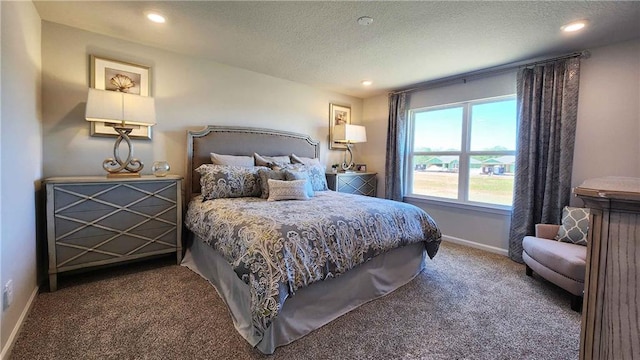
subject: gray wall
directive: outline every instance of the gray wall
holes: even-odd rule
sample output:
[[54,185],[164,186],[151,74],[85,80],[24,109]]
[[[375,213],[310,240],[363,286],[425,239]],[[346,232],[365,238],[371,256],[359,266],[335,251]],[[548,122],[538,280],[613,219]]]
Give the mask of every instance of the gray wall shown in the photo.
[[[640,39],[591,49],[592,57],[582,61],[581,70],[579,106],[572,185],[576,186],[586,179],[604,176],[627,176],[640,177]],[[497,211],[488,211],[420,202],[416,204],[428,211],[438,223],[447,239],[498,253],[507,254],[510,214]],[[366,126],[371,140],[360,148],[366,153],[366,162],[374,164],[380,180],[379,195],[383,195],[386,134],[388,114],[387,96],[381,96],[364,100],[363,121]],[[581,200],[573,198],[572,205],[582,206]]]
[[[580,185],[585,179],[606,176],[623,176],[640,177],[640,40],[636,40],[594,49],[590,58],[581,63],[581,72],[578,117],[572,183],[574,187]],[[571,203],[582,206],[582,201],[574,197]]]
[[13,279],[14,295],[13,303],[8,309],[2,312],[1,325],[1,335],[2,359],[6,356],[11,339],[15,336],[30,303],[35,297],[37,288],[36,267],[36,194],[42,174],[41,89],[41,21],[32,2],[4,2],[0,3],[1,10],[1,25],[2,31],[0,84],[1,94],[0,177],[0,196],[1,200],[0,221],[1,285],[6,284],[9,279]]
[[354,124],[360,122],[362,111],[361,99],[317,89],[301,84],[201,59],[190,57],[44,21],[42,27],[42,39],[44,139],[44,176],[100,175],[105,173],[101,166],[104,159],[112,154],[114,139],[89,137],[89,124],[84,118],[89,75],[89,54],[152,66],[152,93],[156,100],[157,123],[153,128],[153,141],[134,140],[135,155],[147,165],[142,173],[150,173],[153,160],[168,160],[174,174],[185,174],[186,129],[199,129],[208,124],[264,127],[305,133],[322,142],[321,157],[326,164],[342,159],[343,152],[327,150],[329,102],[333,102],[351,106]]

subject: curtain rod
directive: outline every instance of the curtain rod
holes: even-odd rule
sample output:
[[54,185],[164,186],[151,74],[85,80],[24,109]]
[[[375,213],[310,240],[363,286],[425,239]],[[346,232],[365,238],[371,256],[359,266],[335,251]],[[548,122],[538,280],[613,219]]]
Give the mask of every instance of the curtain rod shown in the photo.
[[451,76],[418,84],[410,88],[390,92],[390,94],[398,94],[405,93],[437,87],[461,81],[465,84],[467,80],[508,72],[518,68],[529,67],[548,63],[560,60],[577,57],[587,59],[590,57],[590,53],[587,49],[579,52],[575,52],[555,57],[535,61],[529,60],[505,64],[465,73]]

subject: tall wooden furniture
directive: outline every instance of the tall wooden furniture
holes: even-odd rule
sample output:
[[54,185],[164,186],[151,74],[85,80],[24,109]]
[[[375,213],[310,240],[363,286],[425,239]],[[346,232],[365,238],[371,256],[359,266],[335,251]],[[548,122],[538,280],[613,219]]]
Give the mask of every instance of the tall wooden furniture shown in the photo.
[[583,200],[586,207],[591,208],[589,236],[584,300],[582,319],[580,359],[640,359],[640,178],[607,177],[588,180],[574,190],[575,194]]
[[57,290],[57,273],[101,265],[112,264],[167,253],[176,253],[178,264],[182,257],[181,225],[182,219],[181,177],[169,175],[165,177],[144,176],[137,178],[75,177],[48,178],[44,181],[47,195],[47,234],[48,242],[50,291]]
[[377,183],[376,173],[364,172],[345,172],[343,173],[327,173],[326,176],[329,189],[339,192],[363,195],[376,197]]

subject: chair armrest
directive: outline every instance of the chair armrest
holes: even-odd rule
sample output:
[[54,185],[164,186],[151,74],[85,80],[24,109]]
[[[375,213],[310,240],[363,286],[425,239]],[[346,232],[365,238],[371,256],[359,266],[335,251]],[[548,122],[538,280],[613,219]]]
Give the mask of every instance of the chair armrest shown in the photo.
[[536,224],[535,227],[535,236],[539,238],[550,239],[555,239],[555,237],[558,233],[560,226],[561,225],[549,224]]

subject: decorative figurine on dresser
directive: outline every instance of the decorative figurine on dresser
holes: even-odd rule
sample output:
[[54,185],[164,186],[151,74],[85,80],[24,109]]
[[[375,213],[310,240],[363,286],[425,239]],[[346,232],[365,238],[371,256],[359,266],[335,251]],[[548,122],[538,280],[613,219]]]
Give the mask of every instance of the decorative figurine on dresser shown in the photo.
[[178,265],[182,257],[181,225],[182,219],[181,177],[174,175],[159,177],[147,175],[133,178],[81,177],[59,177],[49,178],[44,181],[47,197],[46,204],[50,291],[57,290],[57,275],[62,272],[138,259],[162,254],[176,253]]
[[574,189],[574,193],[584,201],[585,207],[591,208],[587,251],[584,300],[582,317],[580,359],[640,359],[640,182],[640,178],[616,177],[606,177],[587,180]]

